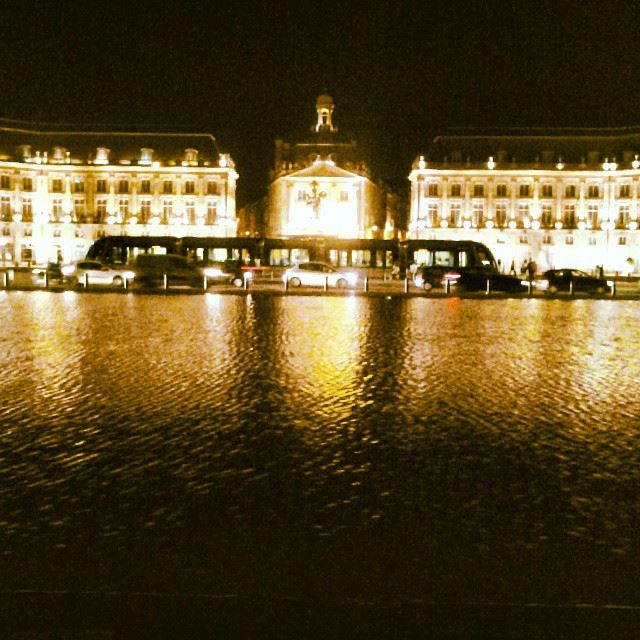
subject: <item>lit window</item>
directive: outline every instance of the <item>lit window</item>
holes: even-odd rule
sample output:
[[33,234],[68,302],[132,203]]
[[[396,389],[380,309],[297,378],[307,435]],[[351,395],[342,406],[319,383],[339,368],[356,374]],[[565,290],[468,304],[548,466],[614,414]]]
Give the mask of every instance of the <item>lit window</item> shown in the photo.
[[501,204],[496,205],[495,215],[496,225],[501,228],[506,227],[507,217],[507,209],[505,204]]
[[173,182],[171,181],[164,181],[163,184],[163,193],[168,194],[172,194],[173,192]]
[[348,202],[349,199],[349,195],[348,191],[342,190],[340,193],[340,202]]
[[599,223],[599,205],[589,205],[587,209],[587,215],[588,223],[591,228],[597,228]]
[[519,196],[528,198],[531,194],[531,185],[527,184],[520,184],[519,187]]
[[553,197],[553,190],[552,185],[548,184],[544,184],[542,187],[542,197],[546,198],[550,198]]
[[142,199],[140,203],[140,216],[142,224],[146,224],[151,214],[151,201],[148,199]]
[[587,197],[590,198],[598,198],[599,196],[599,186],[597,185],[589,185],[588,188]]
[[619,197],[622,198],[629,198],[630,196],[630,185],[628,184],[624,184],[620,186]]
[[0,175],[0,188],[5,190],[11,188],[11,183],[10,176],[6,175],[2,175],[1,177]]
[[438,195],[438,184],[436,183],[430,183],[428,186],[428,196],[431,197],[437,197]]
[[451,186],[451,191],[450,193],[451,197],[460,197],[461,195],[461,184],[457,183],[453,183]]
[[496,193],[497,197],[507,197],[507,185],[503,183],[497,185],[496,189]]
[[79,179],[74,180],[74,192],[77,193],[84,193],[85,188],[84,181]]
[[479,183],[475,183],[473,187],[473,197],[484,197],[484,185]]
[[147,194],[151,193],[151,185],[149,180],[142,180],[140,183],[140,193],[145,194]]
[[62,192],[63,188],[63,183],[62,179],[57,178],[52,180],[52,192],[57,193],[58,193]]
[[106,193],[107,191],[107,181],[104,179],[98,179],[96,182],[96,192],[99,193]]
[[28,177],[24,177],[22,181],[22,190],[25,191],[33,191],[33,182],[32,178]]
[[184,185],[184,193],[187,194],[194,194],[195,192],[195,182],[193,181],[186,181]]
[[618,240],[618,244],[621,245],[626,245],[627,243],[627,238],[624,236],[620,236]]
[[567,185],[565,189],[565,198],[575,198],[576,196],[576,186],[574,185]]
[[6,196],[2,196],[0,199],[0,213],[2,220],[7,222],[11,220],[11,204],[10,197]]
[[118,193],[124,194],[129,193],[129,181],[125,179],[123,179],[118,182]]
[[[218,186],[217,182],[213,181],[208,181],[207,184],[207,194],[210,195],[217,195],[218,193]],[[298,199],[300,199],[300,193],[305,193],[303,192],[298,192]],[[301,198],[304,199],[304,196]]]
[[548,228],[552,226],[553,222],[552,205],[543,205],[541,211],[541,217],[540,222],[543,227]]
[[23,198],[22,203],[22,213],[23,221],[28,222],[32,221],[33,217],[32,201],[31,198]]
[[573,228],[576,224],[576,209],[575,205],[566,205],[564,209],[564,226],[568,228]]
[[207,201],[207,210],[206,223],[213,226],[216,222],[217,216],[217,205],[215,201]]

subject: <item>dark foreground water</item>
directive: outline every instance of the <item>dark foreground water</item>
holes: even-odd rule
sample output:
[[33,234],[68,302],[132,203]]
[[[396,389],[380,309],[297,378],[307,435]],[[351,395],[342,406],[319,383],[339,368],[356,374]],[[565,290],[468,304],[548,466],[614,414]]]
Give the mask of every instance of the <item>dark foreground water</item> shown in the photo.
[[15,608],[55,593],[77,596],[75,615],[82,619],[84,597],[122,598],[140,609],[180,597],[183,602],[262,602],[264,611],[286,604],[293,610],[351,611],[366,605],[377,611],[410,607],[492,610],[515,607],[573,611],[577,604],[633,611],[640,605],[640,302],[608,300],[545,300],[375,299],[347,297],[135,296],[37,292],[3,292],[0,301],[0,595]]

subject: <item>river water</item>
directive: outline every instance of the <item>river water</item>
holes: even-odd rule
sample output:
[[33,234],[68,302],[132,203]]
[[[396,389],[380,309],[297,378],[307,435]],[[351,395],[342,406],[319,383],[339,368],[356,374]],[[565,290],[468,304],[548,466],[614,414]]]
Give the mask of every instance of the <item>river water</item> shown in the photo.
[[640,303],[620,300],[458,299],[209,295],[145,296],[12,291],[0,293],[0,590],[194,594],[391,602],[639,605],[640,545]]

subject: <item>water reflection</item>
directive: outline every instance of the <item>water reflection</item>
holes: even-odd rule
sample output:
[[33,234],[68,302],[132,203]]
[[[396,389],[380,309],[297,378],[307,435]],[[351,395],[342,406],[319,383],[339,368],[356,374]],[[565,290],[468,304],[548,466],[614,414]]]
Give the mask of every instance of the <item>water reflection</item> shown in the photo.
[[[637,381],[640,375],[637,302],[603,300],[393,299],[351,297],[131,296],[9,292],[0,299],[2,402],[0,410],[0,533],[2,586],[180,590],[228,593],[321,594],[466,600],[637,602],[635,583],[640,512],[637,499],[639,459]],[[616,572],[616,582],[601,579]]]

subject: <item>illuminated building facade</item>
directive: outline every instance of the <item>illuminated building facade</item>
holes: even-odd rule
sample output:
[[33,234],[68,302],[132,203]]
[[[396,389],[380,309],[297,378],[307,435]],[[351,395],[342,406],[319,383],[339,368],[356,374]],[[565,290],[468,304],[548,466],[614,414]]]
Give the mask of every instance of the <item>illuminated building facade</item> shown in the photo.
[[316,104],[317,121],[309,133],[300,140],[293,143],[276,140],[274,171],[271,177],[264,232],[267,237],[329,237],[347,239],[367,239],[384,238],[390,228],[385,211],[383,193],[377,184],[372,181],[369,170],[355,141],[341,134],[333,122],[334,103],[330,96],[323,94],[318,97]]
[[219,152],[214,138],[207,134],[144,133],[45,130],[34,126],[23,127],[0,122],[0,265],[27,265],[52,261],[70,261],[83,257],[94,240],[103,235],[235,236],[237,232],[235,196],[237,176],[232,158]]
[[479,240],[491,248],[506,271],[513,262],[519,268],[525,259],[535,259],[540,270],[568,266],[591,271],[601,264],[606,272],[637,273],[640,269],[640,232],[638,228],[640,185],[640,129],[603,130],[554,130],[547,132],[529,130],[498,134],[470,130],[436,138],[427,153],[414,161],[410,175],[410,217],[407,232],[408,239],[442,238]]

